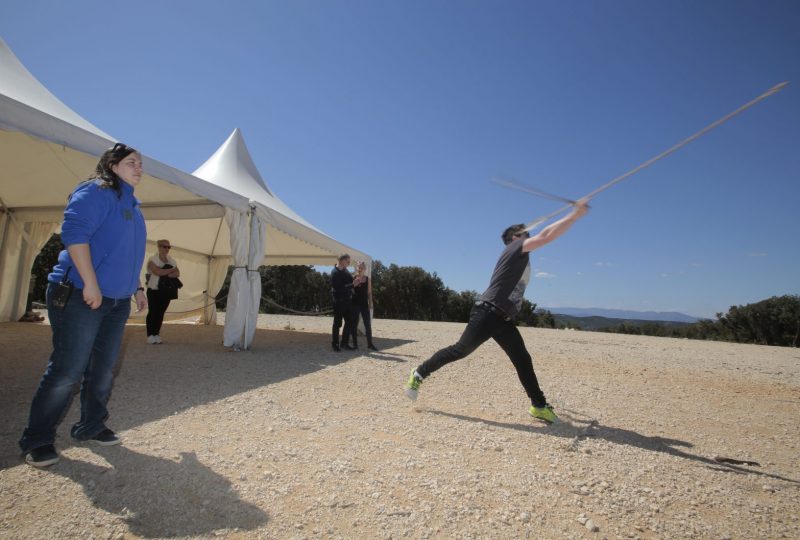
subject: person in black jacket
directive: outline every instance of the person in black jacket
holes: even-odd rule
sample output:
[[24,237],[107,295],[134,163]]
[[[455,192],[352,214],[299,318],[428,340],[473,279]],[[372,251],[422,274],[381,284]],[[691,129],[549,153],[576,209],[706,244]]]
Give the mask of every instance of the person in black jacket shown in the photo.
[[355,349],[348,344],[351,333],[353,282],[353,277],[347,269],[350,263],[350,254],[343,254],[338,257],[338,263],[331,272],[331,287],[334,315],[332,330],[332,347],[335,352],[340,352],[340,330],[344,321],[343,341],[342,346],[347,349]]

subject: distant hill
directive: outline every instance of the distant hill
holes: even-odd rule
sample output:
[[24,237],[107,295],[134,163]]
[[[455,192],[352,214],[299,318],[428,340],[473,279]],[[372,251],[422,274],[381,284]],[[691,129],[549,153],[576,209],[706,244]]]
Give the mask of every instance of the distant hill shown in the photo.
[[624,323],[641,327],[645,325],[657,325],[667,327],[676,327],[685,326],[692,323],[673,321],[659,321],[636,319],[630,319],[610,318],[597,316],[583,317],[552,313],[557,327],[562,327],[579,328],[583,330],[592,331],[607,328],[613,328],[618,327]]
[[[575,317],[598,317],[610,319],[622,319],[628,321],[651,321],[670,322],[693,323],[698,321],[699,318],[677,312],[659,312],[649,311],[643,312],[626,310],[595,308],[548,307],[543,308],[554,314],[558,314],[567,315]],[[615,321],[611,324],[619,324],[620,321]]]

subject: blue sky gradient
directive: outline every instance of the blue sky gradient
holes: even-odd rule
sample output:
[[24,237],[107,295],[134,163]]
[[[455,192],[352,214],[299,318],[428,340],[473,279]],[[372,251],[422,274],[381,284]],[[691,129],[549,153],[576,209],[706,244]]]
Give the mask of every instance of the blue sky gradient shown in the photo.
[[503,174],[569,198],[577,198],[652,157],[784,80],[790,86],[671,156],[596,197],[591,213],[563,238],[533,254],[534,278],[525,296],[542,307],[570,306],[682,312],[702,317],[775,295],[800,293],[800,212],[800,3],[793,0],[747,1],[500,1],[450,0],[144,1],[126,4],[8,0],[0,3],[0,34],[29,70],[60,99],[99,128],[155,158],[190,172],[204,162],[236,127],[240,128],[262,176],[282,200],[320,229],[388,264],[419,266],[438,275],[454,290],[483,290],[501,249],[500,232],[511,223],[528,222],[562,205],[490,184],[493,175]]

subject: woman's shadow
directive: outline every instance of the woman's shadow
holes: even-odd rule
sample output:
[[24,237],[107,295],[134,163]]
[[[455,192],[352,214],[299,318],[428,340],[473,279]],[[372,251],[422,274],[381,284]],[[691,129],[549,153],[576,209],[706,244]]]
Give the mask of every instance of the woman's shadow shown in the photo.
[[66,477],[81,485],[87,497],[97,507],[120,517],[134,534],[145,538],[207,535],[218,530],[253,530],[267,523],[269,519],[268,514],[256,506],[241,499],[227,479],[199,462],[194,452],[182,452],[178,461],[141,454],[123,446],[93,447],[93,451],[110,463],[108,467],[82,461],[63,459],[60,464],[48,470]]

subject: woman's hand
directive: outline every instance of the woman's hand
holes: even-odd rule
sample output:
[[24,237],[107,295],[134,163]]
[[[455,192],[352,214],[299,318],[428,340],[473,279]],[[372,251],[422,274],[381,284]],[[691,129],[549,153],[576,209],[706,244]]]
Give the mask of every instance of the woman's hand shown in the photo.
[[147,308],[148,303],[144,291],[138,290],[134,297],[137,307],[136,312],[138,313],[142,311]]
[[102,303],[102,294],[96,282],[89,284],[84,284],[83,293],[83,298],[85,303],[92,309],[98,309]]

